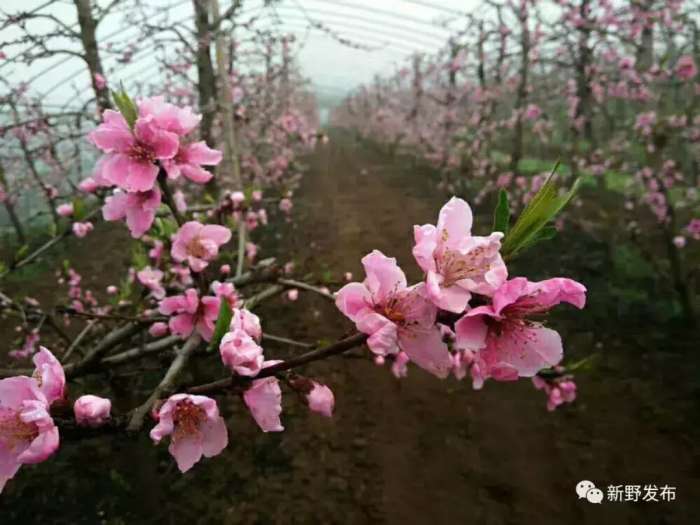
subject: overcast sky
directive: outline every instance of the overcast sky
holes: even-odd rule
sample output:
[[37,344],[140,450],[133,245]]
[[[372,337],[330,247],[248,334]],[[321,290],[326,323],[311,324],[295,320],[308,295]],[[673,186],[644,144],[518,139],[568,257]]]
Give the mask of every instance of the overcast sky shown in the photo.
[[[297,58],[304,75],[310,78],[317,93],[328,96],[341,96],[359,84],[371,80],[376,73],[389,73],[414,51],[433,51],[444,45],[450,32],[439,24],[454,17],[458,13],[479,8],[480,0],[282,0],[276,9],[278,20],[268,10],[261,12],[262,0],[244,0],[243,13],[251,15],[260,12],[267,21],[259,23],[258,27],[276,24],[286,32],[293,32],[305,42]],[[38,61],[29,68],[0,63],[0,75],[11,79],[12,83],[31,80],[32,91],[44,94],[46,104],[75,104],[90,96],[89,79],[80,59],[60,57]],[[137,53],[133,63],[110,73],[109,81],[124,80],[127,84],[137,78],[148,78],[154,62],[147,48]],[[117,13],[104,20],[97,35],[102,46],[113,41],[128,41],[134,30],[123,30],[122,14]],[[191,0],[146,0],[147,4],[166,9],[171,21],[191,23],[192,15]],[[306,16],[324,23],[345,38],[375,48],[371,51],[350,48],[339,43],[319,29],[307,30]],[[41,12],[52,14],[69,24],[77,23],[73,2],[65,0]],[[0,8],[11,14],[19,11],[15,6],[30,10],[42,5],[46,0],[1,0]],[[0,43],[17,35],[11,30],[0,31]],[[33,22],[37,31],[49,26]],[[231,0],[221,0],[223,11]],[[107,70],[115,66],[113,62],[105,64]],[[12,56],[12,49],[5,48],[5,54]]]

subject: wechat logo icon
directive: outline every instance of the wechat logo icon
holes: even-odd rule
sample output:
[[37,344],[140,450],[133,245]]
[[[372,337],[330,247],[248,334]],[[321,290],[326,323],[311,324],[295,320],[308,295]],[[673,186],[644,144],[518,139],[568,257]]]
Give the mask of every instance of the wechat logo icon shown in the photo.
[[582,480],[577,484],[575,489],[579,499],[585,499],[589,502],[595,504],[601,504],[604,496],[603,493],[600,489],[596,488],[594,483],[590,481],[586,480]]

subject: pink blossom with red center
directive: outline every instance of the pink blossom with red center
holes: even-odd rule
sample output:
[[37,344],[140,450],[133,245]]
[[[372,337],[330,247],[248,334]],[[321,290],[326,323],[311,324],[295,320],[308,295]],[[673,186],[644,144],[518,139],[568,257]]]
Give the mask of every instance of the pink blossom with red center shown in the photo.
[[358,330],[370,336],[367,343],[371,351],[382,356],[396,354],[402,350],[419,366],[441,378],[446,378],[451,368],[450,354],[435,323],[437,309],[426,296],[425,285],[421,283],[408,288],[405,275],[398,266],[395,258],[389,258],[376,249],[361,259],[367,276],[362,283],[355,282],[345,285],[336,295],[336,306],[351,320],[356,324]]
[[199,272],[205,269],[211,261],[217,257],[220,246],[226,244],[231,238],[231,233],[228,228],[218,225],[204,225],[196,221],[191,221],[182,225],[174,237],[171,252],[173,259],[179,262],[187,261],[192,271]]
[[213,457],[221,453],[228,444],[228,432],[224,421],[220,414],[216,401],[208,397],[184,394],[176,394],[167,399],[160,408],[157,415],[159,423],[150,431],[150,437],[155,443],[159,443],[165,436],[170,436],[169,452],[176,460],[179,470],[184,473],[191,469],[202,457]]
[[75,420],[78,424],[83,426],[98,427],[102,425],[109,420],[111,411],[111,400],[92,395],[83,395],[76,400],[73,407]]
[[177,153],[179,146],[178,134],[159,128],[153,116],[143,116],[137,119],[132,132],[121,113],[107,109],[104,113],[104,122],[88,135],[91,141],[106,154],[101,165],[101,175],[111,183],[131,192],[140,191],[144,192],[152,189],[159,171],[156,162],[173,158]]
[[562,340],[557,331],[544,327],[542,323],[527,318],[546,313],[552,307],[565,301],[581,309],[586,303],[586,288],[581,284],[568,278],[556,278],[538,282],[530,282],[525,278],[519,277],[507,281],[494,294],[490,305],[477,307],[467,312],[455,325],[456,347],[474,352],[474,360],[471,367],[475,388],[480,388],[484,380],[491,377],[497,380],[514,380],[520,377],[531,377],[544,368],[554,366],[561,361],[563,354]]
[[165,298],[159,303],[159,312],[164,315],[172,316],[168,323],[170,331],[174,334],[184,338],[190,336],[195,329],[206,341],[210,341],[213,334],[220,304],[219,298],[211,296],[205,296],[200,299],[195,289],[189,287],[184,294]]
[[8,480],[14,477],[22,465],[39,463],[46,460],[59,448],[59,432],[49,412],[49,403],[39,387],[36,379],[24,376],[17,376],[0,380],[0,494]]
[[126,223],[131,233],[132,237],[139,238],[149,230],[155,218],[159,206],[161,202],[161,194],[159,189],[155,187],[149,191],[128,193],[120,192],[116,192],[111,196],[106,198],[102,211],[104,219],[108,221],[114,221],[126,218]]
[[502,232],[495,232],[487,237],[471,236],[472,214],[470,207],[464,200],[454,197],[440,211],[437,227],[430,224],[414,227],[415,244],[413,254],[418,264],[426,273],[426,292],[431,301],[440,308],[456,313],[461,313],[466,309],[472,293],[490,296],[507,279],[507,269],[500,255]]

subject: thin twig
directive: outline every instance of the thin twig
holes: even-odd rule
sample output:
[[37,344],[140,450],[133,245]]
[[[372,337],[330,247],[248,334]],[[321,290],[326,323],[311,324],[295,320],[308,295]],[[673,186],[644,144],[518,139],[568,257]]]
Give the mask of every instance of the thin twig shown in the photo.
[[263,340],[267,340],[276,342],[292,346],[310,349],[316,345],[313,344],[302,342],[287,338],[273,335],[268,333],[263,333],[262,336]]
[[320,295],[326,299],[331,301],[335,301],[333,294],[319,287],[314,286],[309,284],[302,281],[298,281],[290,279],[280,278],[278,282],[288,288],[298,288],[304,290],[313,292]]
[[[253,380],[273,376],[281,372],[294,368],[335,355],[341,354],[351,349],[361,345],[367,340],[368,335],[360,333],[356,333],[329,346],[297,356],[272,366],[263,369]],[[209,383],[188,388],[187,392],[193,394],[211,394],[223,391],[239,383],[243,384],[248,382],[252,379],[239,376],[222,379]]]
[[174,386],[177,378],[183,370],[189,359],[200,343],[201,339],[199,335],[195,333],[189,337],[189,338],[178,352],[160,383],[156,387],[146,401],[140,406],[133,410],[127,429],[129,431],[139,431],[143,425],[145,416],[149,413],[155,403],[163,394],[167,394]]
[[89,332],[97,322],[97,320],[90,320],[83,329],[73,341],[68,348],[62,358],[62,362],[67,362],[70,357],[75,350],[80,344],[84,338]]

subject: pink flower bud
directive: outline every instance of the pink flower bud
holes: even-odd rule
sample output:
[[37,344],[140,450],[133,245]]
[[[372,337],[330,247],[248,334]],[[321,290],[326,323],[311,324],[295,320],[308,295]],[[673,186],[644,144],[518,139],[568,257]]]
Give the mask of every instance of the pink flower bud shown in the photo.
[[222,275],[226,275],[230,274],[231,270],[231,269],[230,265],[226,264],[225,264],[220,267],[220,272]]
[[114,295],[118,293],[118,289],[117,286],[113,285],[111,285],[106,288],[106,290],[107,294],[112,295]]
[[230,198],[234,205],[235,206],[236,206],[245,201],[245,196],[243,192],[237,191],[232,194]]
[[79,189],[85,192],[89,193],[93,193],[99,188],[99,184],[90,176],[79,183]]
[[56,210],[58,214],[59,215],[63,217],[68,217],[74,214],[74,209],[73,204],[67,203],[66,204],[62,204],[57,207]]
[[77,399],[74,405],[74,415],[77,423],[80,425],[95,427],[103,424],[110,418],[111,402],[109,399],[102,398],[92,395],[84,395]]
[[353,274],[350,272],[346,272],[344,276],[344,277],[347,282],[351,282],[353,278]]
[[307,395],[307,399],[308,405],[311,410],[327,417],[332,417],[332,413],[334,408],[334,402],[335,402],[333,393],[329,387],[312,381],[313,385],[312,390]]
[[72,230],[75,235],[80,238],[84,238],[87,234],[93,230],[93,224],[89,222],[75,222],[72,226]]
[[164,322],[156,322],[151,325],[149,329],[149,333],[151,336],[159,338],[165,336],[169,330],[168,325]]
[[292,301],[296,301],[297,300],[299,295],[299,291],[296,289],[292,289],[288,290],[287,295],[288,300]]

